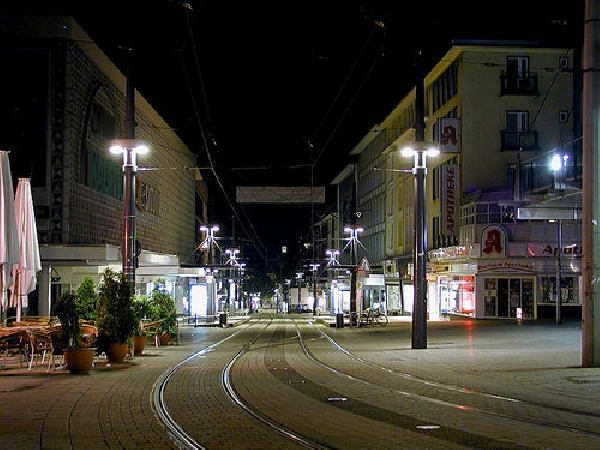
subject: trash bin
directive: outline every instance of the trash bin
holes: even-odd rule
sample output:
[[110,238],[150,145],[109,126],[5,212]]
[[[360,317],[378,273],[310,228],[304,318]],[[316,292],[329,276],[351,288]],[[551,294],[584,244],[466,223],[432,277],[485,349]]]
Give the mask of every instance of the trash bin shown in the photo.
[[224,327],[227,326],[227,314],[225,313],[220,313],[219,318],[219,325],[220,327]]
[[336,316],[336,328],[343,328],[344,326],[344,314],[342,313],[338,313]]

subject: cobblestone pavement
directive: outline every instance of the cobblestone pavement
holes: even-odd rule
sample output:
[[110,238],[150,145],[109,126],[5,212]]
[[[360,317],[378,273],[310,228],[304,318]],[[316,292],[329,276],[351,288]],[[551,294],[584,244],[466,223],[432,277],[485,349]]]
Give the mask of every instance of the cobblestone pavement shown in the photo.
[[[219,350],[195,358],[174,375],[165,391],[165,401],[171,415],[200,442],[208,448],[294,448],[292,444],[249,420],[241,409],[231,416],[231,400],[223,392],[221,375],[223,364],[239,350],[241,341],[250,342],[252,336],[242,334],[245,327],[182,327],[179,344],[165,347],[147,347],[145,355],[133,358],[129,363],[92,371],[91,375],[71,375],[62,369],[46,373],[43,367],[29,371],[14,365],[0,370],[0,447],[8,449],[31,449],[178,448],[159,421],[151,394],[158,380],[169,370],[199,350],[239,332],[240,340],[219,346]],[[328,326],[332,318],[322,318],[304,338],[306,349],[332,365],[339,364],[340,355],[327,340],[325,333],[358,358],[371,364],[369,376],[386,377],[384,369],[430,383],[410,387],[418,394],[436,390],[438,383],[526,401],[580,412],[576,425],[594,422],[600,414],[600,368],[581,369],[581,325],[576,321],[559,325],[543,322],[533,325],[521,325],[511,322],[466,321],[428,323],[428,349],[416,350],[410,349],[410,322],[403,318],[393,319],[387,327],[336,328]],[[342,410],[335,416],[319,414],[325,410],[323,399],[343,395],[360,400],[360,390],[349,387],[343,394],[339,386],[327,385],[327,369],[312,368],[305,374],[306,359],[299,346],[288,346],[283,354],[275,336],[265,337],[265,341],[257,341],[230,370],[239,395],[284,422],[283,415],[301,420],[303,433],[310,436],[313,428],[320,430],[325,444],[346,435],[345,448],[389,448],[390,436],[398,426],[386,418],[372,416],[378,411],[386,411],[387,394],[382,389],[376,396],[353,404],[380,405],[369,412]],[[353,421],[372,422],[379,432],[372,435],[369,446],[360,445],[351,432]],[[403,423],[404,436],[395,436],[395,448],[411,448],[410,428],[418,422]],[[419,417],[419,411],[410,411],[412,401],[403,404],[405,416]],[[557,433],[556,448],[574,448]],[[528,412],[539,419],[543,411],[528,405]],[[523,440],[525,446],[543,448],[535,445],[535,435]],[[311,316],[289,315],[305,323],[313,322]],[[426,448],[443,448],[442,444],[434,440]],[[284,360],[291,370],[283,371],[278,362]],[[285,336],[286,342],[294,339],[289,330]],[[476,444],[463,442],[463,446],[474,448]],[[516,431],[506,430],[507,439]],[[357,363],[355,370],[367,370]],[[483,422],[475,426],[495,426]],[[527,432],[529,425],[524,424],[522,431]],[[444,417],[451,423],[456,418]]]

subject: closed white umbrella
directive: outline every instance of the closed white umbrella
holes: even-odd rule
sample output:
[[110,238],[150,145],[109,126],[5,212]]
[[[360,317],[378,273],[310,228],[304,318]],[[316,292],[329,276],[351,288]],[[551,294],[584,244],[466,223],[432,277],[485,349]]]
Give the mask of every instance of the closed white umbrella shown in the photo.
[[10,303],[11,306],[16,306],[16,320],[20,322],[22,308],[27,307],[27,295],[37,288],[37,272],[41,270],[41,266],[36,224],[33,205],[30,180],[29,178],[19,178],[15,195],[14,206],[15,215],[17,226],[17,233],[19,237],[20,259],[20,263],[14,267],[14,282],[11,288],[12,293]]
[[5,309],[8,305],[8,291],[9,287],[12,283],[11,277],[13,265],[18,264],[19,260],[19,241],[16,226],[14,202],[14,187],[10,168],[9,155],[9,151],[0,151],[0,267],[0,307],[0,321],[4,323],[4,315]]

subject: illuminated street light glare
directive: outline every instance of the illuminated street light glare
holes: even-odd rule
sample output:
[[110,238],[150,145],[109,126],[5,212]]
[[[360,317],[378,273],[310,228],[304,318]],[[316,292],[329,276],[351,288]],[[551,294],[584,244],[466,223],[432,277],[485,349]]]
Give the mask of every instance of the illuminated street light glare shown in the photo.
[[360,242],[358,238],[358,233],[361,233],[365,230],[359,226],[354,225],[350,226],[345,226],[344,231],[350,234],[349,241],[346,247],[350,245],[351,261],[352,268],[350,274],[350,326],[358,326],[358,319],[357,315],[359,312],[357,308],[357,296],[356,292],[357,278],[357,246]]
[[414,289],[415,295],[413,304],[411,346],[414,349],[427,349],[427,263],[426,259],[427,251],[427,222],[425,193],[427,168],[427,156],[436,156],[440,153],[439,148],[430,143],[421,140],[413,143],[408,143],[402,150],[402,155],[406,157],[415,157],[412,170],[415,180],[414,249]]
[[[561,219],[557,219],[557,240],[558,244],[557,263],[555,285],[555,314],[556,324],[562,324],[563,319],[562,316],[562,267],[561,254],[563,249],[562,236],[562,226]],[[552,170],[559,178],[558,187],[561,187],[561,182],[559,172],[566,170],[566,167],[569,156],[568,154],[561,155],[557,153],[553,155],[550,166]]]
[[122,242],[121,252],[122,254],[122,272],[128,283],[135,286],[135,269],[138,262],[138,258],[135,235],[135,211],[136,173],[138,169],[136,158],[136,154],[147,154],[149,150],[147,144],[142,141],[134,139],[119,139],[110,141],[109,152],[113,154],[122,154],[123,190],[123,209],[122,213],[123,219]]
[[562,170],[566,165],[569,158],[569,154],[565,154],[561,156],[560,154],[554,154],[552,158],[550,166],[552,170],[552,171],[556,172]]
[[[132,150],[137,154],[146,154],[150,151],[146,145],[139,145],[137,146],[132,147]],[[117,154],[122,154],[126,149],[127,148],[120,145],[112,145],[109,149],[110,153]]]
[[365,230],[361,227],[348,227],[348,226],[344,228],[344,230],[346,233],[350,233],[352,237],[356,235],[356,233],[361,233]]

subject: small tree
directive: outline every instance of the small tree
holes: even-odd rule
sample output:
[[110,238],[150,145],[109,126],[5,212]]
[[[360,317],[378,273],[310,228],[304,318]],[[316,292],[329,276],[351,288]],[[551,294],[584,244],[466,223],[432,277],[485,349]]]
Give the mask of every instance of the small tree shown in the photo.
[[53,303],[52,308],[53,314],[57,316],[61,324],[61,338],[62,348],[79,348],[84,347],[81,334],[79,320],[81,316],[81,306],[78,301],[78,296],[74,293],[66,293],[59,296]]
[[135,318],[138,325],[136,329],[136,335],[147,335],[142,331],[141,321],[144,319],[150,319],[152,316],[152,308],[150,303],[148,299],[144,294],[139,296],[134,296],[133,301],[133,306]]
[[177,319],[175,303],[172,297],[165,291],[159,288],[164,285],[165,279],[160,279],[155,282],[150,300],[150,304],[153,320],[162,320],[159,330],[159,334],[170,333],[173,337],[177,332]]
[[116,272],[109,268],[106,268],[103,274],[100,286],[97,307],[97,315],[99,338],[98,336],[99,348],[105,350],[109,342],[122,343],[127,343],[129,339],[133,336],[138,325],[133,308],[133,302],[132,287],[125,278],[122,272]]
[[77,291],[78,300],[80,307],[81,319],[92,321],[96,320],[97,315],[96,315],[98,296],[96,289],[96,285],[94,281],[91,277],[84,277]]

